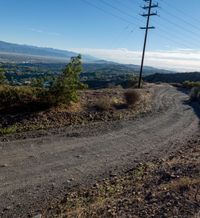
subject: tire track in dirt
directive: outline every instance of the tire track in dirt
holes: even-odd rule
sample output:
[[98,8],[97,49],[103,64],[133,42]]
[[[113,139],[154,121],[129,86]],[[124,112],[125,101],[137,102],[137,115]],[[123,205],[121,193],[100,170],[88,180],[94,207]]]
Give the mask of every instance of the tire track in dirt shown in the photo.
[[[89,127],[75,130],[77,137],[68,137],[64,134],[16,141],[4,143],[0,143],[1,153],[0,165],[6,164],[6,167],[0,167],[0,214],[4,217],[26,217],[38,209],[42,210],[48,205],[51,200],[55,201],[61,198],[65,193],[66,188],[77,184],[91,182],[97,178],[101,178],[105,175],[109,175],[111,171],[115,173],[125,170],[133,166],[135,162],[149,160],[155,157],[161,157],[180,147],[192,137],[196,136],[199,126],[199,118],[191,106],[184,103],[189,99],[187,95],[168,85],[160,85],[149,89],[154,93],[154,110],[152,114],[133,120],[102,123],[100,128],[96,127],[96,129]],[[103,131],[105,126],[106,131]]]

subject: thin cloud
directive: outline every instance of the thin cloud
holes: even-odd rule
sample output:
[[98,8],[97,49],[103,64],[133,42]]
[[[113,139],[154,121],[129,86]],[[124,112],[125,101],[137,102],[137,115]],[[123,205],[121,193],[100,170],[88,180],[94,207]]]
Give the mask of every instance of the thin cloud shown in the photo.
[[[172,70],[183,71],[200,71],[200,50],[184,49],[178,48],[180,49],[165,51],[150,51],[146,52],[146,54],[145,65],[150,66],[166,69]],[[107,60],[114,61],[125,64],[140,64],[141,60],[141,51],[132,51],[124,48],[109,50],[111,49],[97,49],[84,48],[80,49],[71,49],[74,51],[95,56],[95,57]]]
[[28,30],[33,32],[45,34],[55,36],[60,36],[61,34],[60,33],[52,32],[48,32],[38,29],[33,28],[29,28]]

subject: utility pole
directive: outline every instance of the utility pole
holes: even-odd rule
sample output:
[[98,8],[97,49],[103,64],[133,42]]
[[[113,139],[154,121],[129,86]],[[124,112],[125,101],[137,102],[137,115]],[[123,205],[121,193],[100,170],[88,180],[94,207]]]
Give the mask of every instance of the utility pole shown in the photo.
[[144,13],[140,16],[147,17],[146,26],[147,27],[140,27],[140,29],[145,30],[145,34],[143,50],[142,57],[141,65],[140,70],[139,79],[138,88],[141,88],[141,83],[142,79],[143,69],[145,54],[147,41],[148,34],[148,30],[151,29],[155,29],[155,27],[154,26],[150,26],[150,17],[152,16],[156,16],[157,14],[157,12],[152,12],[152,8],[157,8],[158,6],[158,2],[157,4],[153,4],[153,0],[143,0],[146,4],[141,8],[145,10],[145,13]]

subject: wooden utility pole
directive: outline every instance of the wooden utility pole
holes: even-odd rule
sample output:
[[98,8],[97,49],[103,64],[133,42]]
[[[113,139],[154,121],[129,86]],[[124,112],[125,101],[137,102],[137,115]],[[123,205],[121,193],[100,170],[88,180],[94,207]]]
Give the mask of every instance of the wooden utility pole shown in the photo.
[[142,0],[147,4],[142,7],[142,9],[149,11],[146,13],[144,13],[140,16],[147,17],[146,27],[140,27],[140,29],[144,29],[145,31],[144,45],[143,48],[142,58],[140,70],[139,79],[138,88],[141,88],[141,84],[143,71],[144,62],[146,47],[148,34],[148,30],[151,29],[155,29],[155,27],[153,26],[148,25],[150,24],[150,17],[152,16],[156,16],[157,14],[157,12],[152,12],[151,8],[157,8],[158,6],[158,2],[157,4],[153,4],[152,1],[154,0]]

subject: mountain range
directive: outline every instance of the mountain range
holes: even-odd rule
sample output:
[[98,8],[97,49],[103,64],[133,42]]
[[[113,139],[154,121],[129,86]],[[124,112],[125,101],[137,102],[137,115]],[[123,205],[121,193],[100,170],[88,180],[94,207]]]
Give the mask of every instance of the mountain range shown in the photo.
[[[4,41],[0,41],[0,61],[5,62],[9,61],[10,62],[17,62],[15,63],[22,62],[39,62],[37,61],[44,62],[65,62],[69,60],[72,56],[76,56],[78,54],[77,53],[70,51],[56,49],[50,48],[40,47],[27,45],[23,45],[5,42]],[[87,55],[83,55],[83,60],[86,62],[93,62],[97,60],[97,59],[91,56]]]
[[[0,41],[0,62],[19,63],[65,63],[70,60],[71,57],[76,55],[78,54],[72,51],[62,50],[50,48],[40,47],[27,45],[23,45],[5,42],[4,41]],[[123,67],[124,66],[133,69],[133,70],[138,72],[139,70],[139,66],[130,64],[126,65],[120,64],[114,62],[102,60],[89,55],[82,55],[83,61],[85,63],[90,64],[88,63],[95,64],[102,67],[102,66],[109,67],[111,66],[117,68],[117,66]],[[151,67],[144,67],[145,71],[147,74],[156,73],[172,73],[172,71],[164,70]]]

